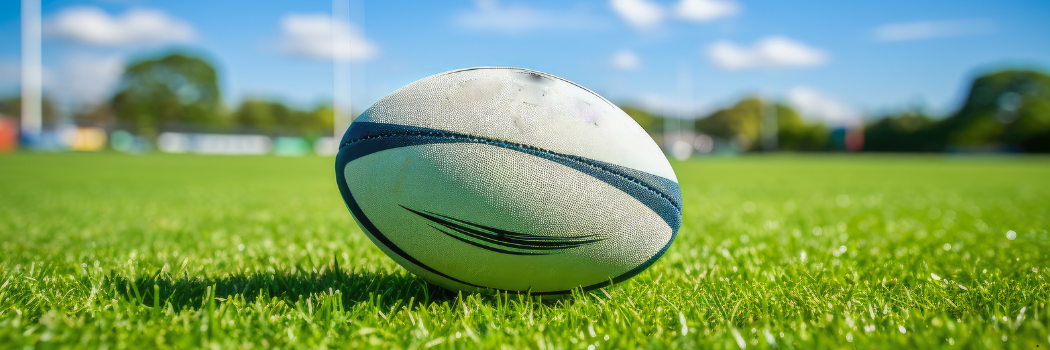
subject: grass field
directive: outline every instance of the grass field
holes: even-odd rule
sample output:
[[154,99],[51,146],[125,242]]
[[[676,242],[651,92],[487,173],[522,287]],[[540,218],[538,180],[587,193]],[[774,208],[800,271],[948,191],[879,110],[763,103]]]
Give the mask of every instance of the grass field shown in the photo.
[[1050,158],[1009,158],[780,156],[701,160],[675,164],[685,201],[683,229],[668,253],[646,272],[626,282],[559,301],[536,301],[520,295],[457,295],[423,283],[390,260],[362,234],[338,196],[330,158],[135,156],[108,154],[19,154],[0,156],[0,348],[318,348],[371,347],[394,348],[743,348],[981,348],[1046,349],[1050,344]]

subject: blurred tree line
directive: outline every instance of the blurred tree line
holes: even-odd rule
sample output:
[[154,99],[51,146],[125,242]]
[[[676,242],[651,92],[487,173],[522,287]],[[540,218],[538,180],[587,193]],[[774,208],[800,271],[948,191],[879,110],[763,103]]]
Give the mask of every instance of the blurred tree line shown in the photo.
[[[128,63],[115,94],[103,103],[77,111],[72,117],[77,125],[129,130],[147,138],[164,131],[238,132],[313,137],[329,134],[333,127],[333,111],[330,105],[318,105],[310,109],[295,108],[273,99],[247,98],[231,111],[223,105],[216,68],[206,60],[189,54],[177,53],[142,59]],[[978,76],[972,83],[963,104],[952,114],[938,118],[918,109],[898,111],[874,119],[864,126],[862,150],[876,152],[1012,151],[1035,152],[1050,152],[1050,75],[1030,70],[1004,70]],[[763,123],[771,123],[770,116],[775,115],[777,151],[830,151],[842,149],[844,130],[832,130],[820,123],[808,121],[787,104],[747,97],[730,106],[696,118],[683,120],[685,130],[726,141],[738,151],[763,151]],[[637,106],[627,105],[621,108],[658,140],[663,134],[666,117]],[[0,99],[0,113],[13,116],[21,114],[19,97]],[[44,127],[54,127],[57,117],[53,102],[45,96],[43,103]]]
[[907,111],[885,116],[865,129],[864,151],[899,152],[990,151],[1050,152],[1050,76],[1040,72],[1025,70],[1004,70],[980,76],[973,81],[963,104],[957,111],[942,119],[936,119],[919,111]]
[[828,129],[820,123],[806,123],[794,109],[784,104],[771,102],[765,102],[756,97],[748,97],[728,108],[718,110],[704,118],[696,120],[695,125],[696,131],[720,138],[733,140],[741,151],[762,150],[761,138],[763,114],[775,114],[777,133],[777,146],[778,150],[799,151],[816,151],[829,150]]
[[[817,123],[808,123],[792,108],[785,104],[762,100],[756,97],[748,97],[733,105],[695,119],[683,120],[685,130],[714,137],[732,142],[739,151],[763,151],[760,141],[764,114],[776,115],[777,145],[779,150],[796,151],[821,151],[830,150],[829,131],[824,125]],[[664,117],[653,114],[642,108],[628,105],[621,108],[651,134],[663,134]]]
[[172,130],[243,132],[313,137],[331,133],[333,126],[333,111],[329,105],[319,105],[310,110],[297,109],[279,101],[254,98],[245,99],[235,110],[228,110],[223,104],[216,70],[213,65],[201,58],[185,54],[178,53],[156,58],[142,59],[128,64],[113,97],[104,103],[81,111],[72,117],[77,124],[127,129],[143,136],[153,136],[161,131]]
[[[1030,70],[1004,70],[979,76],[972,83],[964,103],[956,112],[941,118],[934,117],[918,108],[891,113],[875,119],[863,127],[863,151],[880,152],[1008,151],[1035,152],[1050,152],[1050,75]],[[792,108],[785,104],[748,97],[730,106],[685,122],[694,125],[686,130],[733,142],[739,151],[763,151],[761,139],[763,115],[776,114],[777,149],[788,151],[830,151],[842,149],[844,130],[833,130],[820,123],[806,121]],[[628,105],[622,109],[652,135],[662,134],[665,117],[651,113],[640,107]]]

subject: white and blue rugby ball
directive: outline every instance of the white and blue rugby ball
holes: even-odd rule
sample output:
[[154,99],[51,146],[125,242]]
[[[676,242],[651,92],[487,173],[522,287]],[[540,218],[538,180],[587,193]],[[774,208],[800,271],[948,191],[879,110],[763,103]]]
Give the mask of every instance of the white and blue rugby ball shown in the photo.
[[379,100],[352,123],[340,142],[336,165],[337,182],[344,201],[359,225],[374,243],[400,265],[429,282],[453,290],[474,291],[488,289],[546,295],[570,294],[573,289],[593,289],[628,279],[652,265],[670,246],[680,226],[682,205],[677,177],[659,147],[635,121],[612,103],[593,92],[567,80],[541,72],[517,68],[484,67],[450,71],[416,81]]

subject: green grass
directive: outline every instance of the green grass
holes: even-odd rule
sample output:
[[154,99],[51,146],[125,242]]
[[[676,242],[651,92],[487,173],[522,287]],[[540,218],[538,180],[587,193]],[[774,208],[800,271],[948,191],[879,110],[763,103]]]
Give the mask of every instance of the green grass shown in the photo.
[[409,348],[727,348],[1000,348],[1033,349],[1050,347],[1050,236],[1050,158],[859,157],[792,156],[709,159],[675,164],[685,201],[684,226],[670,251],[652,268],[624,283],[557,301],[536,301],[521,295],[458,295],[427,285],[392,262],[362,234],[338,196],[330,158],[131,156],[111,154],[19,154],[0,156],[0,348],[333,348],[356,347]]

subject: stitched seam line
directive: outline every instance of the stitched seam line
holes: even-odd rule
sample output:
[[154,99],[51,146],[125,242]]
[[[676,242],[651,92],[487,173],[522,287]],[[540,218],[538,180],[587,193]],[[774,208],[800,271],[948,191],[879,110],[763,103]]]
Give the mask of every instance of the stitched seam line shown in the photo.
[[462,135],[448,132],[428,131],[423,132],[406,132],[386,133],[371,135],[356,139],[350,140],[340,145],[339,151],[353,144],[363,141],[398,136],[420,136],[443,137],[462,140],[466,142],[488,144],[513,149],[520,149],[532,153],[540,153],[569,159],[615,175],[637,184],[656,194],[667,201],[680,213],[683,210],[667,195],[634,177],[611,170],[586,158],[570,155],[561,154],[540,148],[527,145],[494,140],[473,136]]

